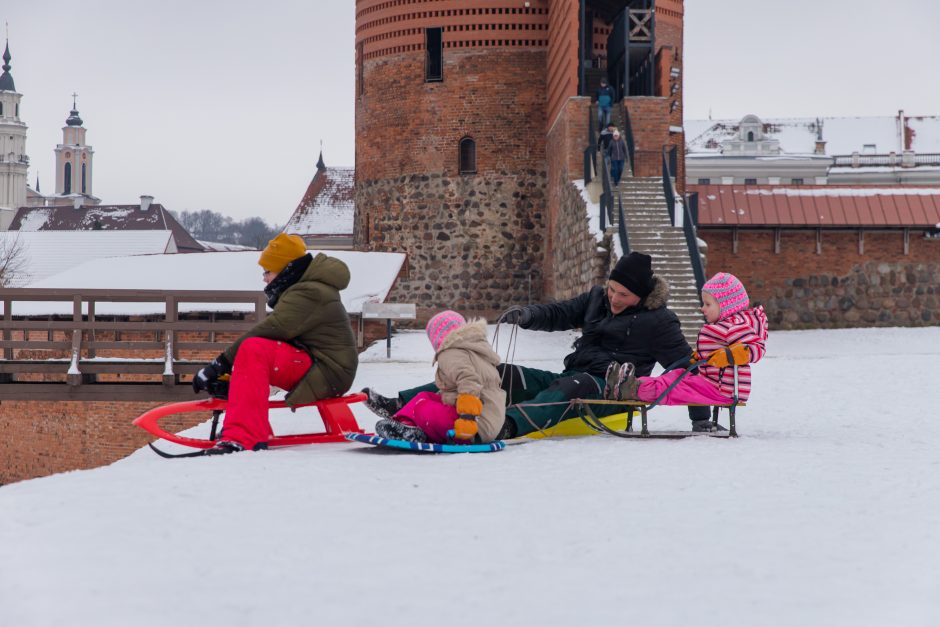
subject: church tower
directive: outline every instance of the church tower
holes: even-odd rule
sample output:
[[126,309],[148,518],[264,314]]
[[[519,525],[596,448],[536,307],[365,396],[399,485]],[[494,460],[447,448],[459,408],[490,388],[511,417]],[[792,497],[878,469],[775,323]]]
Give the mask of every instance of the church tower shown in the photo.
[[63,129],[63,141],[55,148],[56,160],[56,181],[55,192],[56,196],[75,195],[84,196],[90,200],[95,201],[92,193],[93,149],[84,143],[86,131],[78,112],[75,99],[78,95],[73,93],[73,107]]
[[27,126],[20,119],[20,102],[22,95],[16,92],[13,78],[10,72],[11,55],[7,41],[3,57],[2,74],[0,74],[0,230],[7,229],[17,209],[26,204],[27,170],[29,161],[25,149]]

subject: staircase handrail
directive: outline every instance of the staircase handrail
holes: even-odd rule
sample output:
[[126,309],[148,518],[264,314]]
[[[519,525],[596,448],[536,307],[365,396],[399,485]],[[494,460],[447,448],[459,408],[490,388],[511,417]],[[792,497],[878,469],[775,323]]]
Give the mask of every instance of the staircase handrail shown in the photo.
[[629,111],[625,100],[621,100],[621,104],[623,116],[624,130],[624,134],[628,152],[628,165],[630,170],[630,174],[635,176],[634,162],[635,156],[635,142]]
[[[705,282],[704,269],[698,247],[697,228],[687,202],[679,198],[678,202],[682,212],[682,225],[689,253],[690,260],[698,291],[700,291]],[[667,206],[672,224],[676,225],[676,206],[678,197],[669,163],[669,149],[674,147],[664,146],[662,153],[663,188],[666,199]]]
[[700,292],[706,281],[704,269],[698,244],[697,230],[698,212],[697,208],[698,194],[696,193],[687,196],[686,201],[683,205],[684,209],[684,215],[683,228],[689,252],[696,283],[697,289]]
[[622,249],[623,255],[628,255],[631,251],[630,247],[622,201],[622,196],[618,195],[618,233]]
[[595,129],[596,125],[594,114],[595,107],[592,105],[588,107],[588,136],[587,138],[588,144],[584,151],[584,182],[585,186],[593,180],[592,172],[596,172],[596,162],[597,138]]

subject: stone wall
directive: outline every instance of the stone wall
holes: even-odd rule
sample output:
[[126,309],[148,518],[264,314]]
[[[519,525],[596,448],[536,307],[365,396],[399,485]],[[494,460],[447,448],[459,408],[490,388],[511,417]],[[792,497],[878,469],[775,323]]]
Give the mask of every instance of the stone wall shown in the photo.
[[565,242],[565,246],[554,249],[554,271],[555,297],[558,301],[574,297],[595,285],[602,285],[605,281],[610,269],[612,239],[610,235],[605,235],[600,242],[589,230],[587,207],[579,189],[571,183],[561,186],[560,209],[557,225],[556,240]]
[[356,182],[357,207],[368,206],[370,211],[357,211],[357,228],[370,251],[407,251],[408,267],[389,295],[389,302],[412,302],[417,303],[419,320],[442,308],[453,308],[465,314],[493,317],[510,305],[541,300],[541,279],[545,232],[546,175],[544,171],[531,170],[523,173],[498,172],[482,176],[445,177],[438,174],[411,175],[389,180]]
[[820,255],[816,251],[816,231],[782,231],[779,254],[774,252],[774,236],[771,230],[739,232],[737,254],[732,251],[732,233],[728,229],[699,229],[699,236],[708,243],[706,274],[724,271],[737,275],[744,283],[752,300],[765,306],[772,329],[784,329],[940,325],[940,240],[924,238],[922,233],[911,233],[908,254],[904,252],[903,232],[865,232],[863,240],[863,253],[859,252],[858,232],[823,232]]

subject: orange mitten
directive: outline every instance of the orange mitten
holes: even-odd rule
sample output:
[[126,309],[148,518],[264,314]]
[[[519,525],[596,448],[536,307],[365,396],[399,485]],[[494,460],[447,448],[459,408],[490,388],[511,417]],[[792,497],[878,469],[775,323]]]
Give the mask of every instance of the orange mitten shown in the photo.
[[456,403],[456,410],[458,414],[463,415],[479,416],[482,411],[482,403],[479,398],[470,394],[459,394]]
[[454,439],[466,441],[473,440],[478,431],[478,427],[476,417],[472,415],[461,415],[454,423]]
[[732,363],[736,365],[743,365],[749,363],[750,359],[750,350],[745,344],[736,343],[725,349],[720,349],[712,353],[708,359],[708,365],[720,368],[728,367]]

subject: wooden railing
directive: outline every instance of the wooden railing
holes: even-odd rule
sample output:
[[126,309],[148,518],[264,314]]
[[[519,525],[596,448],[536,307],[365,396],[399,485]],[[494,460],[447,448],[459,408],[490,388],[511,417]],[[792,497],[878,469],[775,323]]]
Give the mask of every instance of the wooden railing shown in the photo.
[[[0,329],[0,400],[169,400],[193,397],[188,378],[239,335],[266,316],[265,294],[250,291],[71,290],[22,288],[0,290],[3,312]],[[198,303],[197,309],[206,304],[205,310],[180,312],[181,304]],[[141,302],[153,305],[135,313]],[[216,304],[232,304],[236,307],[220,307]]]

